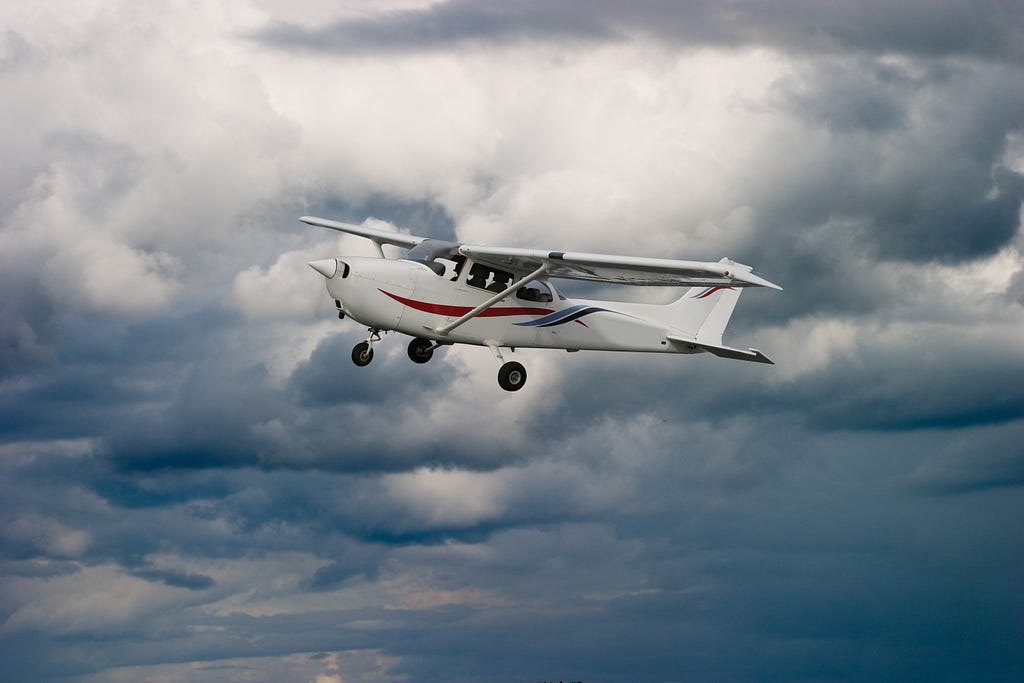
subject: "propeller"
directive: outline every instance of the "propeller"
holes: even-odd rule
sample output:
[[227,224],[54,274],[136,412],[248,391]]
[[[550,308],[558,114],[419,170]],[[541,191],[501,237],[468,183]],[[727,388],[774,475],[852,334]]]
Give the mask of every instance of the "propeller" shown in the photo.
[[332,259],[326,259],[311,261],[306,264],[328,279],[333,278],[338,269],[338,263],[336,259],[330,258]]

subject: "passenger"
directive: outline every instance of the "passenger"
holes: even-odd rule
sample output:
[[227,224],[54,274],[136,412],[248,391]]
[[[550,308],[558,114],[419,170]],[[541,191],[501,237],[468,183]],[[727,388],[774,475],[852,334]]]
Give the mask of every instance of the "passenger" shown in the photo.
[[486,288],[490,291],[497,292],[501,292],[508,288],[511,283],[512,278],[511,274],[497,270],[492,273],[494,278],[493,282]]

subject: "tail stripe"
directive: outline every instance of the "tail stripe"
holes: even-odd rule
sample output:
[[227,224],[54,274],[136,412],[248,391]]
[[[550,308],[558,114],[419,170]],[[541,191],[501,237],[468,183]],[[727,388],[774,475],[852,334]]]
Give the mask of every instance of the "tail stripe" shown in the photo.
[[711,286],[713,287],[708,287],[702,291],[695,294],[690,298],[697,299],[702,299],[707,297],[713,294],[718,291],[723,290],[731,290],[735,288],[728,286]]

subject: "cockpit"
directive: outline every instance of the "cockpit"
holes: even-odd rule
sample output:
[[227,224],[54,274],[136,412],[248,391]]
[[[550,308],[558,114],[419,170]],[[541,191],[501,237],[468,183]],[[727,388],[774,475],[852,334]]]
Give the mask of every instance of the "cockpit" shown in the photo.
[[[441,240],[425,239],[409,251],[404,258],[424,265],[434,272],[437,276],[446,278],[453,282],[458,282],[464,271],[466,264],[470,264],[464,283],[469,287],[496,293],[504,292],[515,280],[515,274],[505,270],[470,261],[459,253],[459,243]],[[565,299],[546,281],[535,280],[517,289],[515,293],[516,298],[525,301],[544,303],[552,302],[556,296],[560,299]]]

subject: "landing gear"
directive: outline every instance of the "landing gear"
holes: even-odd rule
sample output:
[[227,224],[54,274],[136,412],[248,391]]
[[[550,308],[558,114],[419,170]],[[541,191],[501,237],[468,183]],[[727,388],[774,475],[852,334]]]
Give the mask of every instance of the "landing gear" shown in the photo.
[[370,344],[364,341],[358,344],[353,348],[352,355],[352,360],[355,365],[362,367],[367,365],[372,361],[374,353]]
[[380,329],[370,328],[367,339],[354,347],[351,355],[353,363],[359,367],[363,367],[369,364],[373,358],[373,350],[372,346],[374,342],[380,341]]
[[500,368],[498,375],[498,382],[502,389],[512,392],[517,391],[523,387],[527,378],[527,374],[524,366],[516,361],[505,362]]
[[421,338],[415,338],[408,344],[408,355],[411,360],[416,363],[421,364],[428,362],[432,357],[436,344],[429,340]]
[[[524,366],[516,361],[505,362],[497,341],[489,340],[486,343],[498,362],[503,364],[500,367],[498,375],[498,383],[502,389],[512,392],[517,391],[523,387],[526,381],[527,374]],[[511,351],[515,351],[514,346]]]

